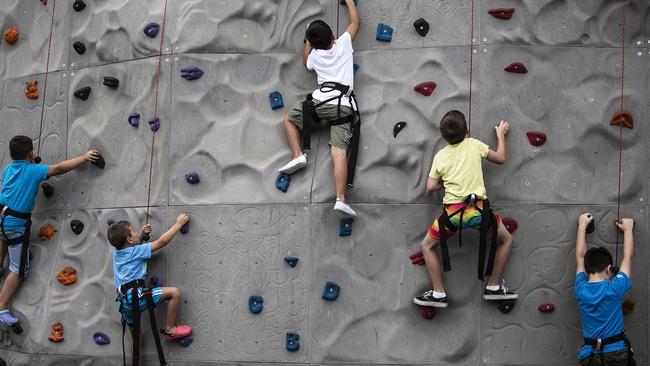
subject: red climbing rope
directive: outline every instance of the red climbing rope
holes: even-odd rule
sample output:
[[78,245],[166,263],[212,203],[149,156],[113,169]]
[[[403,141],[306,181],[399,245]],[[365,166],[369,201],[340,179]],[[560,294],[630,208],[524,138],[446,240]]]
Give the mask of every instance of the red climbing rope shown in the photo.
[[40,155],[41,143],[43,125],[44,113],[46,101],[47,86],[49,71],[49,66],[51,50],[51,46],[53,31],[54,18],[55,14],[56,0],[53,0],[52,5],[51,23],[50,27],[48,45],[48,49],[46,65],[45,76],[43,88],[42,103],[38,141],[37,155]]
[[472,109],[472,97],[473,75],[473,56],[474,34],[474,0],[471,0],[471,10],[470,14],[471,18],[470,37],[470,43],[469,47],[470,51],[469,88],[469,97],[468,120],[467,118],[468,124],[468,135],[471,131]]
[[[161,30],[161,35],[159,49],[157,70],[156,79],[156,87],[154,108],[153,115],[153,119],[157,118],[157,114],[159,91],[160,77],[161,71],[162,53],[164,40],[166,21],[167,4],[167,0],[165,0],[164,4],[163,19]],[[155,141],[156,132],[152,132],[152,138],[150,158],[149,176],[148,185],[147,201],[146,212],[146,224],[148,224],[150,204],[151,192],[152,177],[153,171],[153,165]]]
[[[621,72],[620,85],[621,89],[620,102],[620,114],[623,115],[624,105],[624,86],[625,64],[625,42],[626,18],[627,0],[623,0],[623,11],[621,27]],[[621,196],[622,163],[623,137],[623,130],[624,124],[621,122],[619,129],[619,156],[618,179],[617,206],[617,220],[620,220]],[[616,242],[615,265],[618,265],[619,239],[619,231],[616,229]]]

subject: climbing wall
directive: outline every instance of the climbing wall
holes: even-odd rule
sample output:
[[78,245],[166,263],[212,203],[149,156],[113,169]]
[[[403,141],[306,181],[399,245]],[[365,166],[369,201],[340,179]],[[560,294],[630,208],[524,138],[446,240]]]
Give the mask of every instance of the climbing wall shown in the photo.
[[[186,366],[211,363],[306,364],[573,365],[582,329],[573,293],[575,233],[578,214],[589,210],[596,218],[596,229],[587,242],[615,250],[619,163],[619,128],[609,122],[620,106],[622,0],[475,0],[452,0],[359,0],[362,28],[355,42],[356,90],[362,110],[362,139],[355,187],[347,196],[359,214],[348,237],[338,236],[340,218],[332,210],[334,195],[326,131],[314,134],[308,168],[294,176],[286,194],[275,188],[276,170],[291,158],[280,123],[285,112],[316,86],[316,78],[301,63],[304,31],[311,20],[324,19],[341,33],[348,24],[347,8],[332,0],[173,0],[86,0],[83,11],[73,9],[74,1],[0,0],[0,28],[18,27],[19,40],[12,45],[0,40],[0,162],[9,164],[8,143],[13,134],[32,136],[46,165],[81,154],[89,148],[99,149],[107,161],[104,171],[90,165],[49,181],[55,193],[48,199],[40,191],[34,216],[35,229],[49,223],[59,231],[48,241],[32,235],[33,268],[12,306],[25,331],[21,334],[2,328],[0,354],[10,365],[112,365],[121,364],[121,328],[115,300],[110,250],[105,236],[109,220],[128,219],[137,226],[144,225],[149,202],[149,220],[158,236],[184,211],[192,217],[189,233],[180,235],[150,262],[148,273],[182,292],[179,321],[194,326],[193,343],[187,347],[167,341],[164,348],[170,364]],[[512,256],[505,275],[508,285],[521,295],[516,307],[507,315],[481,300],[482,286],[476,279],[477,234],[465,234],[462,249],[451,240],[452,272],[445,274],[450,306],[426,321],[411,298],[431,286],[423,266],[413,266],[407,256],[414,251],[440,207],[441,195],[423,193],[433,154],[445,145],[437,126],[442,115],[452,108],[468,113],[471,99],[471,134],[495,147],[494,125],[502,118],[513,124],[507,139],[508,159],[504,166],[484,165],[488,193],[499,215],[517,220]],[[646,126],[649,96],[650,8],[646,0],[629,0],[625,21],[625,103],[636,123],[622,134],[621,215],[635,219],[634,311],[624,320],[640,365],[648,365],[648,253],[646,246],[649,133]],[[144,364],[157,365],[154,343],[145,320]],[[67,265],[77,269],[78,282],[64,287],[56,274]],[[341,286],[337,301],[325,301],[321,295],[328,280]],[[394,28],[391,43],[375,40],[379,22]],[[250,295],[263,296],[265,306],[260,314],[251,314],[248,303]],[[414,92],[414,85],[431,80],[438,86],[429,97]],[[63,323],[65,341],[50,343],[51,323]],[[300,350],[291,353],[285,349],[287,332],[299,334]],[[268,103],[271,91],[280,91],[286,107],[273,111]],[[24,97],[25,82],[38,80],[39,100]],[[181,69],[199,67],[205,75],[191,82],[181,77]],[[500,19],[488,13],[493,8],[515,8],[511,19]],[[422,17],[431,25],[425,37],[416,33],[412,23]],[[544,145],[532,146],[526,133],[541,132],[547,136]],[[92,340],[94,332],[106,332],[112,343],[100,347]],[[165,26],[153,39],[142,32],[150,22]],[[529,73],[513,73],[503,70],[515,61],[523,64]],[[147,122],[156,115],[162,123],[154,138]],[[117,90],[101,84],[106,75],[120,79]],[[86,227],[78,236],[70,229],[71,220],[81,220]],[[191,186],[184,177],[191,171],[199,174],[201,183]],[[73,96],[83,86],[92,90],[86,101]],[[137,129],[128,123],[128,115],[137,112],[141,117]],[[538,312],[541,303],[555,304],[554,313]],[[400,120],[408,123],[396,138],[392,128]],[[285,255],[300,258],[294,269],[284,262]],[[46,62],[51,37],[50,63]],[[82,42],[86,52],[76,52]]]

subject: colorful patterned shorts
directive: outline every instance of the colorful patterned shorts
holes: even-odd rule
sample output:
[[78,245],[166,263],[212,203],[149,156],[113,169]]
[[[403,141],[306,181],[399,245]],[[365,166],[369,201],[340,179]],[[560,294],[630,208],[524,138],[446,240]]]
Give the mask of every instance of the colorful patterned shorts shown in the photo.
[[[453,226],[457,229],[462,228],[460,229],[472,228],[479,229],[482,221],[482,217],[478,209],[483,209],[483,200],[476,200],[476,207],[471,205],[466,206],[462,215],[462,223],[460,222],[461,216],[461,212],[457,213],[453,216],[449,218]],[[438,216],[430,227],[428,233],[431,237],[437,240],[440,240],[439,220],[441,216]],[[465,203],[460,203],[445,205],[445,210],[449,216],[450,215],[462,209]],[[456,232],[445,227],[445,234],[447,239],[451,237]],[[501,220],[499,216],[495,214],[497,225],[499,224]]]

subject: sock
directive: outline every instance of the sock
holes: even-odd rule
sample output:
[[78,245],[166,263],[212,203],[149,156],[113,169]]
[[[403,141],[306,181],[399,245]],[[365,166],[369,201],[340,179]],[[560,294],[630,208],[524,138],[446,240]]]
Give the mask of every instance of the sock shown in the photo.
[[433,293],[433,297],[438,298],[438,299],[446,297],[446,292],[438,292],[434,290]]
[[490,285],[486,286],[486,289],[490,291],[497,291],[501,288],[500,287],[499,285]]

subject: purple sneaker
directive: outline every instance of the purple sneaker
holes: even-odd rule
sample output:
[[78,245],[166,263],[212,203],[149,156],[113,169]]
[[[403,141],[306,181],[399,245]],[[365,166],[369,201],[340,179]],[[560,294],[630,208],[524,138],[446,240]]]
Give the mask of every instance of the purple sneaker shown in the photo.
[[13,316],[8,309],[4,309],[6,310],[0,310],[0,323],[2,323],[6,325],[13,325],[17,323],[18,323],[18,319]]

